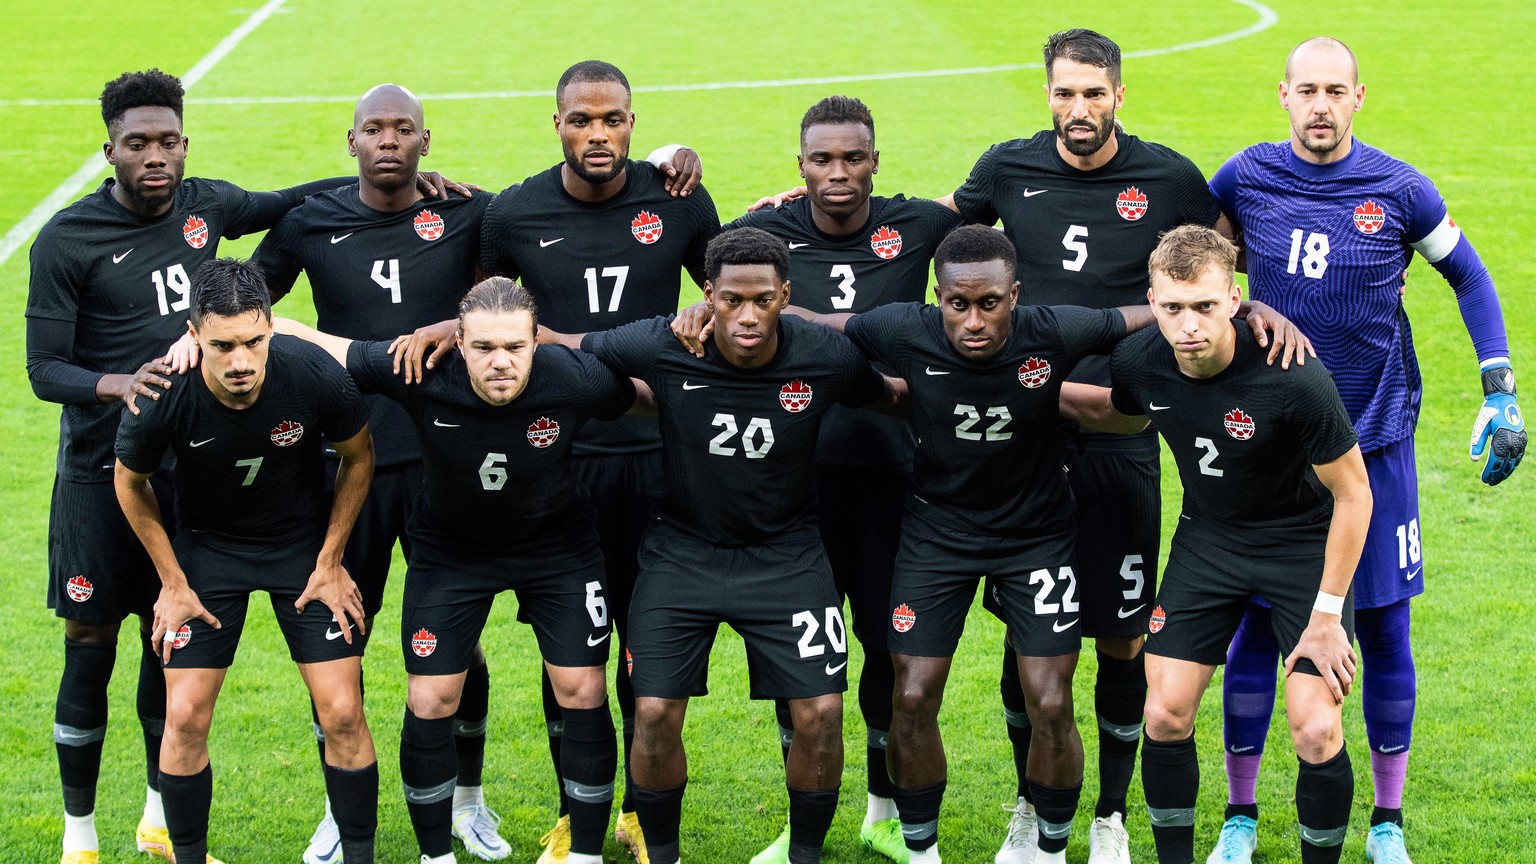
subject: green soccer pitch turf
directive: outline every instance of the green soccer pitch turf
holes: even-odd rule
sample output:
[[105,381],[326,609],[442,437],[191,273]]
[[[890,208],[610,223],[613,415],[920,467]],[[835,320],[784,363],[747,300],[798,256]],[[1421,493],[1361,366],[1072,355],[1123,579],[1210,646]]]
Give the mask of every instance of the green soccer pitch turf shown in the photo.
[[[264,190],[356,171],[343,146],[353,99],[373,83],[396,80],[423,95],[434,147],[423,167],[496,190],[560,160],[548,92],[566,65],[595,56],[619,64],[638,91],[635,153],[680,140],[699,149],[720,215],[730,219],[761,194],[794,185],[798,119],[811,103],[834,92],[858,96],[874,109],[883,159],[877,193],[940,196],[957,188],[985,146],[1047,126],[1038,47],[1055,30],[1084,25],[1109,34],[1127,51],[1124,121],[1131,132],[1181,151],[1210,173],[1238,148],[1288,133],[1274,93],[1287,50],[1320,31],[1346,40],[1359,53],[1368,99],[1355,124],[1360,138],[1408,161],[1434,179],[1499,285],[1517,370],[1534,369],[1530,241],[1536,230],[1535,120],[1525,48],[1536,43],[1536,7],[1524,2],[1323,4],[1271,1],[1274,22],[1251,0],[1102,3],[1073,10],[1045,2],[717,3],[584,6],[479,1],[391,6],[287,0],[191,86],[186,117],[190,173]],[[1536,669],[1535,602],[1521,581],[1536,552],[1531,530],[1536,488],[1530,465],[1497,490],[1484,487],[1466,456],[1466,436],[1481,397],[1471,345],[1444,280],[1417,260],[1406,293],[1427,387],[1418,441],[1428,594],[1415,603],[1419,712],[1405,807],[1416,862],[1536,861],[1536,706],[1529,675]],[[7,765],[0,805],[0,862],[57,861],[62,810],[49,724],[61,663],[61,626],[44,607],[47,516],[59,408],[33,398],[22,369],[28,239],[0,268],[0,355],[9,359],[0,380],[0,543],[10,571],[0,585],[12,656],[0,666],[0,759]],[[10,230],[95,153],[105,137],[94,98],[118,72],[155,66],[183,75],[253,14],[258,0],[144,6],[85,1],[13,7],[0,43],[8,62],[0,71],[0,230]],[[216,781],[210,848],[230,863],[296,861],[319,814],[323,791],[303,688],[267,612],[256,611],[219,706],[211,739]],[[693,762],[681,840],[689,862],[743,862],[779,832],[787,809],[771,705],[748,703],[741,642],[728,631],[716,645],[712,695],[695,701],[685,736]],[[942,719],[951,766],[941,834],[947,862],[988,862],[1002,838],[1014,779],[996,696],[1001,628],[978,608],[958,653]],[[536,647],[509,597],[498,605],[486,633],[493,687],[485,786],[518,861],[532,861],[554,814],[554,792],[538,700]],[[417,860],[395,767],[405,684],[396,638],[402,565],[398,562],[367,669],[369,715],[382,766],[379,861]],[[135,639],[121,640],[97,816],[104,862],[131,861],[145,779],[133,695],[138,663]],[[1295,862],[1294,761],[1283,721],[1273,726],[1260,787],[1262,862]],[[857,844],[864,799],[863,726],[850,698],[842,805],[827,844],[827,862],[881,862]],[[1218,697],[1207,697],[1197,725],[1203,776],[1196,849],[1210,849],[1224,802]],[[1068,860],[1084,861],[1096,783],[1091,645],[1080,666],[1075,709],[1088,754],[1085,789]],[[1343,860],[1362,861],[1372,788],[1357,693],[1345,707],[1346,733],[1356,772],[1355,810]],[[1154,859],[1138,778],[1130,795],[1134,861]],[[1170,463],[1164,472],[1165,523],[1177,518],[1179,488]],[[1021,65],[1028,67],[928,76],[901,73]],[[312,316],[303,288],[283,309]],[[223,245],[224,254],[248,255],[256,237]],[[878,80],[809,83],[790,80],[879,75]],[[699,87],[717,82],[773,82],[771,87]],[[608,858],[627,860],[610,840]]]

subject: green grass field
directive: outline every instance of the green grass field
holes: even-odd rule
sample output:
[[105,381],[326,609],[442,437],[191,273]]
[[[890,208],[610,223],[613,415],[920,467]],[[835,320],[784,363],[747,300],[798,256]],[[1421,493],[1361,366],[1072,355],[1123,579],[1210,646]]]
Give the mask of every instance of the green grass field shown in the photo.
[[[387,8],[322,0],[288,0],[215,64],[189,90],[190,173],[261,190],[356,171],[343,146],[353,99],[373,83],[396,80],[423,95],[434,146],[425,167],[496,190],[559,160],[548,92],[570,62],[597,56],[623,67],[637,91],[635,151],[683,140],[704,153],[707,183],[725,219],[764,193],[794,185],[798,119],[811,102],[835,92],[859,96],[875,110],[883,159],[876,192],[939,196],[956,188],[985,146],[1047,125],[1038,47],[1052,31],[1084,25],[1112,35],[1128,53],[1125,122],[1132,132],[1183,151],[1209,173],[1238,148],[1287,134],[1274,92],[1286,51],[1321,31],[1355,47],[1369,88],[1356,133],[1432,176],[1500,285],[1517,368],[1526,369],[1536,335],[1530,238],[1536,234],[1536,175],[1531,170],[1536,108],[1525,88],[1526,47],[1536,43],[1536,5],[1510,0],[1455,7],[1425,1],[1325,6],[1272,0],[1272,27],[1249,0],[1106,1],[1078,12],[1045,2],[893,2],[855,8],[803,2],[578,8],[481,0]],[[1407,799],[1410,847],[1417,863],[1536,861],[1536,742],[1532,595],[1517,586],[1536,554],[1531,528],[1536,492],[1531,466],[1494,491],[1479,483],[1464,447],[1481,394],[1469,341],[1445,282],[1418,261],[1407,293],[1427,385],[1418,444],[1429,593],[1415,605],[1420,708]],[[0,805],[0,861],[51,862],[58,858],[60,797],[49,723],[61,662],[61,627],[44,607],[47,513],[59,408],[34,399],[22,370],[28,239],[0,268],[0,355],[11,358],[0,378],[0,547],[11,567],[0,588],[16,651],[0,668],[0,758],[8,767]],[[0,73],[0,123],[17,133],[0,143],[0,230],[10,230],[96,152],[105,137],[94,100],[104,82],[127,68],[187,72],[256,11],[252,0],[141,8],[86,0],[13,8],[0,45],[11,59]],[[220,704],[211,743],[217,779],[210,847],[230,863],[296,861],[317,817],[323,792],[303,689],[267,613],[256,613]],[[695,702],[687,731],[692,767],[682,843],[691,862],[742,862],[780,831],[786,802],[770,706],[748,702],[741,642],[728,634],[716,646],[712,696]],[[1000,627],[977,609],[958,656],[943,717],[951,762],[942,833],[947,862],[988,862],[1002,836],[1013,778],[996,695]],[[486,788],[519,861],[532,861],[553,818],[553,791],[538,702],[536,647],[508,600],[497,608],[485,638],[494,679]],[[396,579],[367,663],[369,712],[382,767],[379,860],[417,860],[400,793],[396,759],[405,680],[395,642],[400,579]],[[130,861],[143,788],[142,749],[132,706],[138,654],[129,638],[120,647],[97,819],[105,862]],[[1295,862],[1294,766],[1283,722],[1275,725],[1260,786],[1262,862]],[[843,805],[827,846],[828,862],[876,862],[856,841],[863,802],[863,730],[850,701]],[[1197,847],[1209,848],[1224,798],[1218,699],[1210,696],[1200,717],[1203,781]],[[1357,697],[1344,712],[1358,788],[1345,861],[1362,861],[1371,784]],[[1091,648],[1081,665],[1076,712],[1090,752],[1084,803],[1068,858],[1082,862],[1095,787]],[[1154,860],[1138,779],[1130,792],[1134,860]],[[1179,491],[1172,467],[1165,474],[1165,520],[1175,519]],[[1248,36],[1171,53],[1158,51],[1248,29]],[[1029,68],[941,75],[899,74],[1012,65]],[[784,80],[876,75],[880,80],[805,83]],[[249,254],[256,238],[223,245],[226,254]],[[701,87],[721,82],[770,82],[770,86]]]

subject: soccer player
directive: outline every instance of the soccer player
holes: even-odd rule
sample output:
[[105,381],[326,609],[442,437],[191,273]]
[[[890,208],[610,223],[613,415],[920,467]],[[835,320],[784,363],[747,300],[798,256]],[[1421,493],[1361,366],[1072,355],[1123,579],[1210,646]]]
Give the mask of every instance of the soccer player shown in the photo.
[[1176,458],[1184,491],[1182,510],[1150,624],[1147,667],[1148,693],[1141,776],[1160,863],[1191,864],[1199,774],[1193,732],[1199,701],[1252,596],[1262,597],[1272,606],[1268,625],[1285,656],[1286,706],[1299,763],[1295,795],[1303,864],[1338,861],[1350,814],[1353,776],[1343,738],[1341,705],[1354,680],[1356,660],[1351,644],[1350,584],[1364,544],[1372,497],[1356,436],[1328,372],[1318,362],[1284,371],[1274,368],[1232,320],[1240,301],[1233,275],[1237,250],[1213,229],[1186,225],[1167,234],[1150,258],[1151,286],[1148,296],[1160,330],[1127,339],[1112,355],[1112,405],[1120,414],[1151,417]]
[[[422,196],[416,181],[420,160],[430,152],[430,137],[420,101],[408,90],[396,84],[381,84],[367,91],[357,103],[347,135],[348,151],[358,162],[357,182],[310,198],[287,214],[257,248],[252,260],[264,271],[274,304],[289,294],[301,271],[309,276],[320,330],[350,339],[384,339],[455,315],[458,301],[474,282],[483,216],[492,195],[477,191],[469,196],[432,201]],[[417,436],[403,408],[380,395],[369,396],[370,426],[375,439],[376,463],[373,484],[347,548],[345,564],[363,592],[365,614],[370,624],[382,605],[394,545],[398,539],[407,558],[411,544],[405,533],[424,476]],[[498,817],[485,805],[481,786],[490,683],[483,652],[476,648],[452,727],[459,762],[452,830],[471,853],[488,860],[505,858],[512,849],[496,832]],[[328,800],[325,814],[302,856],[306,864],[335,864],[341,846]],[[316,723],[322,759],[325,742]]]
[[[1403,836],[1402,800],[1416,699],[1416,675],[1409,635],[1409,602],[1425,589],[1413,437],[1423,390],[1401,290],[1401,276],[1416,250],[1451,284],[1479,361],[1485,398],[1473,424],[1471,458],[1488,455],[1480,477],[1491,486],[1510,476],[1523,457],[1527,434],[1517,405],[1504,323],[1492,279],[1432,183],[1412,167],[1354,138],[1351,125],[1366,96],[1353,52],[1337,40],[1317,36],[1298,45],[1288,57],[1278,96],[1290,119],[1290,141],[1254,145],[1233,157],[1212,177],[1211,188],[1245,249],[1250,293],[1292,318],[1315,342],[1319,358],[1329,365],[1359,437],[1376,504],[1355,582],[1356,629],[1363,661],[1362,699],[1374,784],[1367,856],[1380,864],[1409,864]],[[1229,788],[1228,818],[1210,862],[1248,862],[1255,846],[1257,773],[1274,702],[1276,656],[1283,653],[1271,633],[1269,609],[1252,606],[1231,647],[1224,685],[1226,759]]]
[[682,728],[690,697],[706,693],[708,655],[719,623],[729,623],[746,641],[753,699],[788,699],[795,733],[786,762],[790,829],[788,862],[816,863],[835,812],[843,761],[841,730],[842,692],[846,689],[847,635],[833,578],[815,523],[815,449],[823,417],[834,404],[856,406],[897,400],[898,385],[880,376],[844,337],[780,313],[789,301],[790,253],[784,242],[758,229],[742,228],[723,233],[707,246],[705,294],[717,323],[702,359],[687,351],[672,335],[667,317],[586,335],[581,346],[621,373],[645,380],[656,396],[663,444],[663,487],[641,549],[625,663],[637,700],[637,726],[631,765],[635,803],[652,864],[675,864],[679,859],[678,834],[687,775]]
[[[721,229],[713,203],[703,186],[682,198],[667,170],[627,157],[635,121],[627,78],[615,66],[594,59],[567,68],[557,84],[554,125],[562,143],[564,161],[499,193],[485,215],[480,266],[486,273],[519,279],[532,293],[540,310],[541,338],[600,330],[676,311],[682,270],[686,268],[696,283],[702,283],[705,245]],[[628,638],[628,612],[637,566],[637,553],[649,510],[649,493],[660,473],[660,438],[653,418],[632,417],[586,427],[574,443],[576,477],[592,493],[608,579],[609,607],[623,650]],[[540,864],[560,864],[569,836],[569,799],[562,790],[557,824],[545,837]],[[627,676],[615,675],[627,760],[633,731],[634,697]],[[544,704],[552,758],[558,773],[562,730],[559,710],[546,681]],[[643,848],[627,785],[615,834],[633,849]]]
[[361,387],[392,399],[409,418],[420,444],[425,483],[420,506],[408,530],[411,541],[401,634],[410,686],[399,757],[407,805],[423,857],[429,864],[450,864],[451,797],[455,787],[454,712],[496,594],[512,588],[534,628],[565,724],[561,782],[571,800],[571,864],[599,864],[610,813],[617,760],[614,725],[607,705],[605,672],[610,632],[602,562],[588,493],[575,479],[568,459],[576,431],[591,418],[612,420],[636,402],[633,385],[590,356],[552,345],[535,347],[536,315],[531,294],[510,280],[495,276],[475,286],[459,303],[457,353],[415,386],[394,374],[388,342],[362,342],[329,335],[280,319],[277,327],[318,343],[346,366]]
[[[1115,114],[1124,102],[1120,47],[1098,32],[1076,29],[1053,34],[1044,46],[1045,90],[1054,128],[991,147],[976,164],[965,184],[946,200],[969,221],[987,225],[1000,221],[1017,250],[1022,302],[1108,308],[1141,303],[1147,286],[1146,260],[1163,232],[1183,223],[1214,225],[1219,214],[1201,173],[1190,160],[1172,150],[1117,130]],[[1096,639],[1097,673],[1094,691],[1099,734],[1099,794],[1089,838],[1091,864],[1129,864],[1128,837],[1124,825],[1127,792],[1134,768],[1146,685],[1141,649],[1151,610],[1160,532],[1160,474],[1157,436],[1151,431],[1121,436],[1074,429],[1065,440],[1065,456],[1079,536],[1095,538],[1079,547],[1075,572],[1082,581],[1082,633]],[[1002,686],[1005,719],[1015,755],[1018,801],[996,864],[1024,864],[1032,860],[1036,818],[1026,779],[1032,733],[1011,657],[1005,656]],[[1107,360],[1090,358],[1074,371],[1070,381],[1107,385]]]
[[[373,453],[365,403],[350,379],[318,349],[293,339],[272,339],[268,290],[258,267],[232,259],[217,259],[200,266],[189,279],[190,328],[202,353],[201,369],[124,419],[117,433],[114,485],[122,510],[161,577],[152,636],[162,646],[168,706],[159,777],[171,839],[179,860],[204,860],[213,783],[207,740],[218,694],[238,647],[251,592],[265,591],[327,735],[325,778],[347,862],[372,862],[378,791],[378,767],[362,704],[361,657],[364,628],[361,594],[340,561],[372,476]],[[174,547],[149,477],[162,467],[167,451],[174,451],[177,531]],[[333,497],[327,495],[322,437],[341,458]]]
[[[323,181],[278,192],[250,193],[225,182],[183,177],[189,142],[182,125],[183,89],[177,78],[155,69],[124,74],[106,85],[101,96],[101,114],[110,137],[103,150],[115,173],[95,191],[53,216],[33,244],[27,312],[27,371],[37,397],[63,405],[57,472],[50,511],[49,604],[65,622],[64,664],[53,726],[65,804],[63,864],[93,864],[99,855],[93,809],[108,715],[107,694],[121,623],[129,613],[140,616],[140,637],[147,640],[158,583],[153,566],[119,510],[111,487],[112,447],[123,405],[140,396],[155,400],[171,385],[170,368],[156,357],[187,330],[191,272],[216,256],[220,239],[268,229],[307,193],[338,185],[337,181]],[[147,760],[148,794],[136,837],[139,849],[168,860],[173,854],[166,832],[157,777],[166,699],[157,648],[146,641],[140,664],[137,703]],[[166,514],[172,512],[170,484],[155,479]]]

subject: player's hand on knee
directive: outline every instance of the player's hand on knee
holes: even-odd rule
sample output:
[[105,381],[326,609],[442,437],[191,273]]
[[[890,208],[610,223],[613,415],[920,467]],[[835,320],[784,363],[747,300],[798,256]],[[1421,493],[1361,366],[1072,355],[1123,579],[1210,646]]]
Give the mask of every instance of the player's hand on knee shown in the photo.
[[200,349],[189,331],[183,334],[174,344],[170,346],[161,361],[177,374],[184,374],[189,370],[197,367],[200,357]]
[[437,172],[418,172],[417,179],[417,189],[425,198],[445,199],[450,197],[450,193],[465,197],[471,197],[473,191],[480,191],[482,187],[471,184],[464,184],[449,180]]
[[1246,320],[1260,347],[1268,346],[1270,350],[1266,360],[1267,364],[1272,365],[1278,357],[1281,361],[1282,369],[1288,369],[1293,359],[1300,365],[1304,365],[1308,356],[1317,357],[1315,349],[1310,341],[1295,324],[1272,308],[1258,301],[1248,301]]
[[685,348],[694,356],[702,358],[704,354],[704,343],[711,338],[714,328],[712,308],[706,303],[699,302],[682,310],[675,316],[671,326],[672,333]]
[[762,198],[747,208],[749,212],[755,211],[770,206],[776,208],[799,198],[804,197],[807,193],[807,188],[803,185],[784,192]]
[[169,663],[176,638],[182,626],[192,620],[200,620],[217,630],[222,625],[201,603],[195,592],[183,581],[178,585],[164,585],[154,606],[154,615],[151,633],[152,644],[159,645],[162,663]]
[[311,602],[320,602],[329,609],[345,640],[350,645],[353,640],[353,627],[360,634],[366,634],[362,597],[360,590],[345,568],[339,564],[318,563],[304,590],[293,606],[301,615]]
[[1497,485],[1512,474],[1523,458],[1527,442],[1523,418],[1516,400],[1513,374],[1507,362],[1483,370],[1483,381],[1485,398],[1474,422],[1470,442],[1469,456],[1475,462],[1486,454],[1488,458],[1482,469],[1481,480],[1488,485]]
[[392,342],[387,351],[393,358],[393,373],[404,377],[405,383],[410,384],[423,380],[424,370],[434,368],[438,361],[456,346],[457,320],[451,319],[419,328],[411,334],[399,336]]
[[1294,650],[1285,659],[1284,670],[1287,677],[1294,672],[1297,662],[1305,657],[1315,665],[1337,704],[1341,703],[1351,690],[1356,671],[1357,659],[1348,635],[1342,625],[1340,616],[1314,611]]

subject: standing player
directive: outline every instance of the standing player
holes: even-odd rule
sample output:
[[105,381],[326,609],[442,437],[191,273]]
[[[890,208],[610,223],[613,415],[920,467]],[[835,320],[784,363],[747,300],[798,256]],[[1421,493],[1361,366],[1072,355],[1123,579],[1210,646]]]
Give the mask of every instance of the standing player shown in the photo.
[[531,295],[508,279],[493,277],[474,287],[459,304],[457,351],[442,368],[413,387],[394,374],[387,342],[352,342],[279,319],[278,327],[320,344],[348,368],[360,385],[396,401],[408,416],[421,443],[425,484],[419,509],[408,528],[411,544],[401,632],[410,685],[401,743],[401,769],[407,804],[425,862],[450,863],[450,794],[454,789],[454,710],[496,593],[514,588],[534,628],[566,724],[560,776],[571,799],[571,864],[598,864],[610,813],[617,756],[604,672],[610,636],[602,563],[588,493],[574,478],[567,460],[575,433],[589,418],[612,419],[635,402],[635,389],[592,357],[555,346],[535,347],[536,317]]
[[1252,596],[1264,597],[1273,607],[1269,626],[1285,654],[1286,704],[1299,764],[1295,795],[1303,864],[1338,862],[1348,823],[1354,779],[1343,739],[1341,706],[1352,685],[1356,663],[1350,640],[1349,588],[1371,516],[1371,493],[1356,436],[1328,372],[1316,363],[1284,372],[1271,366],[1231,319],[1239,307],[1235,248],[1214,230],[1189,225],[1168,233],[1151,256],[1149,299],[1162,333],[1133,336],[1112,357],[1113,407],[1125,415],[1152,417],[1178,463],[1185,498],[1150,626],[1143,784],[1160,863],[1191,864],[1199,771],[1193,734],[1198,703]]
[[[683,268],[702,284],[705,245],[719,230],[718,216],[707,192],[701,186],[686,197],[673,197],[669,175],[649,163],[627,159],[634,123],[628,81],[619,69],[601,61],[585,61],[569,67],[559,79],[554,126],[561,139],[565,161],[501,192],[486,213],[482,244],[482,270],[520,280],[534,295],[545,330],[568,333],[595,331],[676,311]],[[660,440],[654,419],[631,417],[587,427],[574,443],[576,477],[592,493],[608,579],[610,608],[622,648],[627,644],[629,600],[635,577],[637,552],[649,509],[649,494],[660,473]],[[541,864],[560,864],[569,839],[568,798],[562,791],[558,823],[546,837]],[[615,676],[627,756],[633,728],[633,694],[626,676]],[[559,710],[546,681],[545,708],[552,757],[558,772],[561,731]],[[633,848],[642,848],[627,784],[616,833]]]
[[834,403],[853,406],[894,399],[895,391],[842,336],[779,314],[789,301],[790,253],[783,242],[758,229],[742,228],[722,234],[708,245],[706,296],[717,325],[702,359],[674,340],[665,317],[585,336],[582,346],[622,373],[643,379],[656,395],[662,432],[664,489],[656,500],[657,516],[644,536],[626,664],[637,699],[637,729],[631,768],[635,802],[652,864],[675,864],[687,769],[681,732],[690,697],[706,692],[708,655],[719,623],[728,623],[744,637],[755,698],[787,698],[796,732],[786,760],[790,830],[788,862],[815,864],[835,812],[842,769],[841,694],[846,688],[847,642],[839,598],[815,523],[814,452],[822,418]]
[[[1185,222],[1213,226],[1219,214],[1198,168],[1181,154],[1116,130],[1115,112],[1124,104],[1120,47],[1095,31],[1076,29],[1053,34],[1043,48],[1053,129],[991,147],[977,162],[965,184],[946,200],[970,221],[990,225],[1000,220],[1017,251],[1023,302],[1107,308],[1141,303],[1147,286],[1146,259],[1162,233]],[[1096,539],[1079,547],[1076,573],[1082,578],[1082,632],[1096,638],[1098,669],[1094,692],[1099,731],[1099,795],[1089,841],[1091,864],[1129,864],[1128,839],[1124,826],[1125,801],[1135,762],[1146,685],[1141,650],[1154,592],[1160,528],[1160,470],[1156,433],[1113,435],[1075,430],[1065,449],[1079,535]],[[1031,733],[1011,657],[1005,658],[1002,694],[1018,779],[1018,802],[996,864],[1022,864],[1031,860],[1034,814],[1026,779]],[[1107,360],[1090,358],[1072,374],[1071,381],[1107,385]]]
[[[1401,805],[1416,698],[1415,670],[1409,638],[1409,601],[1424,590],[1413,435],[1423,390],[1401,292],[1401,276],[1417,250],[1452,286],[1481,368],[1485,400],[1475,420],[1471,442],[1473,460],[1489,452],[1481,479],[1492,486],[1511,475],[1523,456],[1527,435],[1518,409],[1502,313],[1491,278],[1432,183],[1413,167],[1353,138],[1352,121],[1366,94],[1353,53],[1336,39],[1317,37],[1302,43],[1289,55],[1278,95],[1290,118],[1290,140],[1251,146],[1228,161],[1213,178],[1210,187],[1245,245],[1251,295],[1280,309],[1305,330],[1336,377],[1341,396],[1357,429],[1377,506],[1355,580],[1356,624],[1364,666],[1362,699],[1376,795],[1366,855],[1381,864],[1407,864]],[[1276,642],[1270,634],[1269,610],[1253,606],[1232,645],[1224,687],[1229,808],[1213,862],[1248,861],[1255,844],[1257,772],[1274,701]]]
[[[190,328],[204,357],[200,369],[137,414],[124,418],[116,439],[115,489],[123,511],[158,571],[162,585],[155,607],[153,638],[163,643],[168,706],[160,775],[170,837],[181,860],[204,860],[213,780],[207,741],[218,693],[237,650],[251,592],[266,591],[327,737],[325,777],[348,862],[371,863],[377,816],[378,768],[361,701],[361,658],[364,632],[360,592],[341,563],[344,546],[369,488],[373,459],[366,404],[350,380],[319,349],[290,339],[272,340],[269,298],[260,270],[248,263],[220,258],[199,267],[190,277]],[[177,536],[173,547],[150,479],[169,450],[176,454]],[[322,436],[340,455],[333,501],[327,498]]]
[[[420,159],[429,153],[430,139],[420,102],[409,90],[392,83],[371,88],[357,103],[347,138],[349,153],[359,161],[357,182],[311,198],[288,214],[257,248],[252,260],[264,270],[274,303],[287,295],[302,271],[309,276],[320,330],[350,339],[382,339],[454,316],[460,296],[474,283],[483,215],[492,195],[481,192],[445,200],[426,200],[416,182]],[[368,399],[376,452],[375,480],[346,552],[346,567],[363,591],[365,614],[370,624],[381,606],[396,539],[408,558],[411,551],[404,531],[423,481],[417,435],[402,407],[378,394]],[[453,724],[460,785],[454,790],[453,831],[470,852],[489,861],[506,857],[512,850],[496,831],[498,817],[484,805],[482,783],[489,684],[484,654],[476,649]],[[302,858],[308,864],[335,864],[340,847],[331,801]]]

